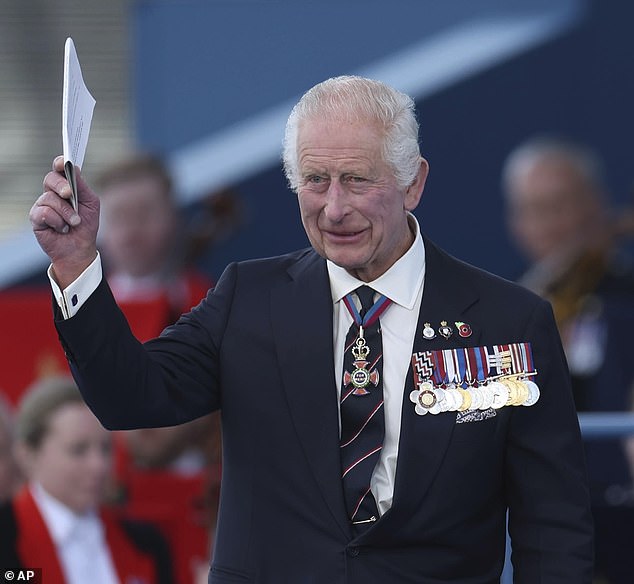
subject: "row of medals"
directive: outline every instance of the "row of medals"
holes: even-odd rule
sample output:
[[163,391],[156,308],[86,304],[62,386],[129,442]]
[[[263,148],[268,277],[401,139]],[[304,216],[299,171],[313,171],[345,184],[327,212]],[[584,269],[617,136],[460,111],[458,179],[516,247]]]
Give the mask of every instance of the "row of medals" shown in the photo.
[[449,411],[486,410],[490,408],[497,409],[507,406],[532,406],[538,401],[540,394],[539,386],[529,379],[517,376],[507,376],[488,381],[476,386],[461,387],[454,384],[449,384],[445,387],[436,386],[430,381],[425,381],[419,384],[417,390],[410,392],[410,399],[415,405],[415,411],[418,415],[435,414]]

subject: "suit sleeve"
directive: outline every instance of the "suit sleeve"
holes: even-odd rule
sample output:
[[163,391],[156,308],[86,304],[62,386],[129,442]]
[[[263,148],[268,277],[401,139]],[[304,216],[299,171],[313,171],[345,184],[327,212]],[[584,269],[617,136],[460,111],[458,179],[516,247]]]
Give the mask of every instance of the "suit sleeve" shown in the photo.
[[511,536],[514,579],[515,584],[589,584],[592,579],[593,544],[592,539],[592,523],[583,450],[578,422],[573,402],[567,366],[550,305],[540,300],[530,319],[526,333],[531,342],[541,397],[535,406],[514,408],[509,426],[505,465],[509,508],[509,531]]
[[107,284],[104,280],[74,317],[64,321],[57,313],[55,324],[73,374],[87,403],[107,429],[126,429],[174,425],[194,419],[220,407],[219,376],[219,355],[223,336],[231,306],[236,278],[236,266],[230,266],[225,271],[218,284],[197,307],[183,316],[173,325],[164,330],[160,337],[143,344],[134,337]]

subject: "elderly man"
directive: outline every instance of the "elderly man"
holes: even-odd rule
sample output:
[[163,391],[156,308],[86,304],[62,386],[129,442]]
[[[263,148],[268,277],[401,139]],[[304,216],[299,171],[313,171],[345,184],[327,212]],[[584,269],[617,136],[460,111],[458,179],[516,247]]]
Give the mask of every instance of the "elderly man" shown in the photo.
[[562,350],[549,305],[528,291],[452,259],[422,235],[411,211],[418,205],[429,168],[418,148],[418,131],[412,99],[383,84],[358,77],[339,77],[320,83],[305,94],[289,116],[284,147],[284,163],[312,247],[275,258],[231,264],[204,300],[156,339],[140,346],[130,335],[101,276],[96,244],[98,197],[80,180],[80,213],[76,215],[68,203],[69,192],[59,158],[45,180],[45,192],[32,207],[31,220],[37,239],[52,261],[50,274],[59,308],[55,320],[74,373],[89,404],[108,428],[126,428],[180,423],[220,408],[223,422],[223,481],[215,550],[208,582],[307,583],[436,583],[489,584],[498,582],[504,561],[505,523],[508,508],[516,582],[581,584],[591,582],[592,535],[582,449]]

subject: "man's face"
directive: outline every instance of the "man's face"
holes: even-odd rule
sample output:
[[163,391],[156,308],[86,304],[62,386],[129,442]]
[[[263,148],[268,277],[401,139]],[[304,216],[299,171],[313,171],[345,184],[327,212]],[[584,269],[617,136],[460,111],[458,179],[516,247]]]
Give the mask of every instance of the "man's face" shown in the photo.
[[125,183],[114,184],[105,190],[102,197],[102,218],[104,226],[102,232],[104,256],[112,272],[138,277],[154,274],[163,268],[174,242],[176,227],[176,219],[174,210],[159,180],[152,176],[144,176]]
[[373,281],[390,268],[405,253],[414,238],[407,222],[407,211],[413,210],[419,202],[427,172],[427,163],[422,159],[419,175],[412,185],[406,188],[399,187],[388,164],[384,162],[381,151],[382,135],[377,124],[365,121],[351,122],[312,119],[303,122],[299,127],[298,140],[299,187],[298,192],[300,210],[303,224],[311,244],[318,253],[344,268],[362,281]]
[[539,159],[519,170],[510,185],[508,196],[509,227],[520,248],[531,261],[539,261],[559,252],[564,252],[591,238],[602,219],[602,214],[597,195],[578,172],[565,160],[553,157]]

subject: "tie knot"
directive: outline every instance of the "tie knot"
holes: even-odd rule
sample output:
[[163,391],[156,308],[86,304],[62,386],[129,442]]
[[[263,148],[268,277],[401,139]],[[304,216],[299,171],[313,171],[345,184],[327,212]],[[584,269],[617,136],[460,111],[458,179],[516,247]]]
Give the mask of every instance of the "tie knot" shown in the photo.
[[374,299],[375,291],[367,285],[365,285],[356,289],[356,293],[361,303],[360,317],[361,315],[362,319],[374,304]]

